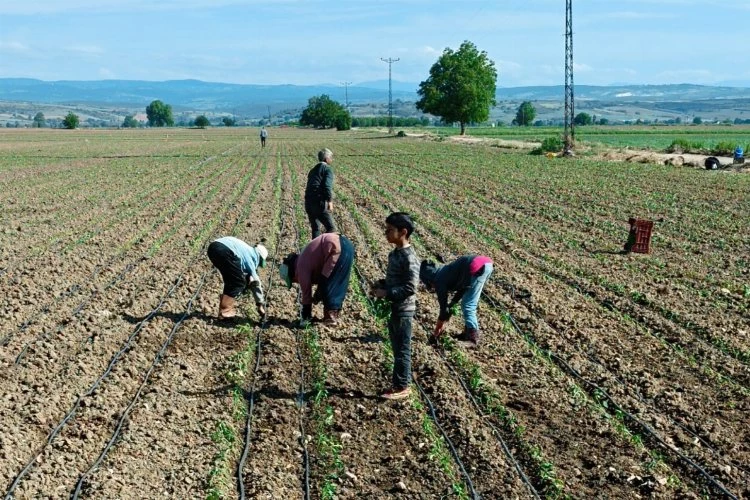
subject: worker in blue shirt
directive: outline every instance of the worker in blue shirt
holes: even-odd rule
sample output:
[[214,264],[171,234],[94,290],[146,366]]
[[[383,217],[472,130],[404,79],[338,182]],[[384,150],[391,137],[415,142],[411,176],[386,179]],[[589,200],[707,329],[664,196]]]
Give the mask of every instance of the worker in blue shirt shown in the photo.
[[264,293],[260,279],[257,272],[258,267],[264,267],[268,256],[268,251],[262,243],[252,246],[237,238],[229,236],[217,239],[210,244],[207,250],[207,254],[211,262],[221,273],[224,284],[223,292],[221,293],[218,319],[229,319],[237,316],[236,305],[236,299],[249,287],[254,297],[261,320],[265,319],[266,314]]

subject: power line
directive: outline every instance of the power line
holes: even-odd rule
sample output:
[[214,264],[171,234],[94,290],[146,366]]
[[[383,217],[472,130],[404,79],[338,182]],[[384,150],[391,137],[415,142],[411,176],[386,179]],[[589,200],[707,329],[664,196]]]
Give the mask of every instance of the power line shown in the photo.
[[393,116],[392,93],[392,64],[399,61],[400,58],[393,59],[392,57],[387,59],[381,58],[382,61],[388,63],[389,67],[389,93],[388,97],[389,105],[388,111],[389,115],[388,124],[389,129],[389,133],[393,134]]

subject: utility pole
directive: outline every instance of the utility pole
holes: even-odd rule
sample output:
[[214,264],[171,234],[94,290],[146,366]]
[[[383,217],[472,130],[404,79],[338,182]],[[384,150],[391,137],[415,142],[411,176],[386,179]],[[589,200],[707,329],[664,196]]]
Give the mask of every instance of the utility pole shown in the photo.
[[267,106],[268,114],[268,124],[270,127],[271,123],[271,117],[270,106]]
[[389,106],[388,110],[389,116],[388,122],[389,132],[391,135],[393,132],[393,116],[392,93],[392,64],[399,61],[400,58],[393,59],[392,57],[387,59],[381,58],[382,61],[388,63],[389,67],[389,97],[388,95]]
[[348,113],[349,111],[348,90],[348,86],[352,84],[352,82],[342,82],[342,86],[343,84],[345,87],[345,97],[346,109]]
[[572,155],[575,144],[574,119],[574,94],[573,71],[573,40],[572,17],[572,0],[566,0],[565,42],[565,99],[564,122],[564,154],[568,156]]

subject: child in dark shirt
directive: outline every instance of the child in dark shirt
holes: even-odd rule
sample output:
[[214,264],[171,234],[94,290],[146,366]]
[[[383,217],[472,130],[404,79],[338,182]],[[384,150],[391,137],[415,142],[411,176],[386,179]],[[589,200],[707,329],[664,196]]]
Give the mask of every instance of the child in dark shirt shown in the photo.
[[389,243],[396,246],[389,254],[385,280],[373,292],[376,297],[385,298],[391,301],[391,317],[388,325],[390,339],[394,356],[394,364],[391,389],[384,391],[380,397],[390,400],[407,398],[410,394],[411,372],[411,347],[412,321],[416,308],[416,292],[419,281],[419,260],[409,241],[415,226],[408,214],[401,212],[394,212],[385,219],[385,235]]

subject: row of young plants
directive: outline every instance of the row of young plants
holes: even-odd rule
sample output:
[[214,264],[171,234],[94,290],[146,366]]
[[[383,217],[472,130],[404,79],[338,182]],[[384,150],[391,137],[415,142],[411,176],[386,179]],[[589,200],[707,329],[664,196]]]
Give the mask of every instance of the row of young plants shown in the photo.
[[[253,422],[247,422],[248,412],[248,405],[245,388],[249,388],[256,375],[252,369],[254,365],[256,353],[260,352],[261,335],[257,330],[263,326],[259,324],[253,327],[249,322],[236,327],[236,333],[244,338],[244,348],[230,357],[225,373],[225,379],[230,385],[232,423],[220,419],[216,424],[216,429],[212,437],[217,449],[213,462],[213,466],[208,475],[206,494],[207,500],[216,500],[229,497],[232,480],[244,443],[239,430]],[[281,193],[283,171],[277,157],[276,164],[276,173],[273,185],[274,212],[270,220],[272,231],[263,233],[268,235],[266,243],[267,248],[277,248],[279,243],[282,204]],[[252,197],[238,220],[245,221],[250,217],[259,215],[255,206],[255,196]],[[252,318],[257,315],[246,305],[241,311],[246,318]],[[270,276],[265,299],[270,302],[272,297]],[[265,158],[262,169],[266,169],[269,158]]]
[[425,221],[420,221],[423,223]]
[[[412,394],[409,404],[412,412],[419,416],[420,422],[418,427],[421,431],[429,447],[427,455],[449,479],[451,484],[450,491],[459,498],[468,498],[466,488],[458,474],[456,467],[447,445],[416,392]],[[360,305],[375,322],[374,328],[382,343],[382,351],[383,367],[389,374],[392,370],[392,352],[387,333],[386,323],[390,308],[381,301],[372,301],[365,293],[362,282],[358,278],[360,272],[356,261],[350,284],[350,293],[356,298]],[[298,191],[305,186],[297,179],[297,175],[292,165],[293,177],[297,186],[295,208],[298,223],[301,231],[306,232],[307,221],[302,209],[303,204]],[[329,451],[323,455],[333,456],[334,473],[329,473],[326,479],[340,480],[341,473],[345,469],[344,464],[340,463],[341,452],[335,454]],[[340,208],[336,210],[338,223],[343,233],[353,239],[350,226],[339,218],[348,214]],[[337,448],[341,441],[324,434],[323,442],[331,440],[328,448]],[[326,425],[330,427],[334,425],[332,420],[333,414],[328,410],[324,413]],[[330,481],[326,481],[323,488],[326,494],[334,490],[327,485],[336,485]],[[337,188],[337,203],[341,199]],[[303,170],[305,166],[298,166],[298,170]]]
[[[702,333],[704,337],[708,337],[715,346],[724,352],[742,361],[748,355],[740,349],[729,347],[727,339],[711,335],[706,329],[695,325],[691,325],[672,309],[656,303],[652,299],[648,299],[645,294],[623,293],[625,289],[624,285],[611,282],[608,278],[571,266],[566,259],[555,258],[542,253],[541,258],[547,260],[556,268],[570,269],[575,275],[588,279],[614,293],[618,293],[624,298],[642,306],[648,306],[667,319],[674,321],[695,333]],[[477,230],[481,230],[495,238],[501,234],[505,245],[517,244],[533,255],[540,254],[535,245],[527,237],[521,238],[516,237],[517,234],[528,234],[527,228],[505,227],[507,224],[497,225],[491,228],[485,225],[477,225],[475,221],[480,220],[487,220],[487,215],[480,219],[478,214],[471,211],[491,209],[489,204],[482,208],[466,207],[457,208],[454,204],[448,203],[435,195],[434,183],[441,183],[436,179],[431,187],[420,185],[408,178],[404,182],[433,204],[443,202],[450,213],[450,218],[459,218]],[[555,234],[548,227],[545,234]],[[381,169],[388,166],[378,165]],[[503,221],[509,220],[506,216]],[[723,308],[718,312],[724,312]]]
[[[411,176],[414,182],[425,184],[421,179],[431,179],[424,189],[434,194],[436,186],[443,186],[439,194],[454,200],[464,192],[471,191],[472,208],[483,214],[487,220],[505,231],[504,237],[510,238],[519,233],[535,235],[531,241],[521,241],[529,246],[540,242],[549,247],[550,243],[566,253],[567,261],[574,257],[578,265],[599,272],[602,264],[612,260],[606,253],[617,253],[608,242],[623,242],[627,233],[623,220],[616,225],[612,217],[612,202],[597,209],[595,199],[602,196],[591,196],[583,187],[597,193],[602,188],[596,179],[611,180],[609,171],[603,174],[580,168],[572,172],[567,169],[555,177],[552,191],[547,185],[551,183],[541,177],[549,174],[537,168],[528,168],[518,171],[486,164],[496,158],[488,153],[484,158],[479,154],[473,156],[478,165],[472,166],[460,162],[449,166],[425,166],[420,162],[395,161],[382,164],[379,168],[406,168],[419,174]],[[727,308],[741,311],[747,309],[748,303],[742,296],[745,285],[740,270],[741,262],[732,265],[729,275],[721,270],[726,267],[721,253],[705,262],[703,271],[695,272],[695,255],[682,255],[685,234],[690,235],[683,222],[674,236],[664,235],[670,223],[666,221],[667,227],[660,223],[654,237],[654,244],[662,254],[671,250],[679,250],[676,255],[670,253],[669,270],[664,259],[658,256],[609,269],[620,275],[625,288],[636,290],[642,286],[645,274],[648,282],[669,278],[670,285],[694,294],[701,308],[714,307],[720,312]],[[726,228],[713,230],[736,235],[737,241],[728,244],[732,246],[741,245],[742,239],[737,217],[728,217]],[[501,183],[490,182],[478,187],[474,179],[487,175],[488,166],[492,171],[501,168]],[[571,194],[558,202],[561,185],[568,181],[573,187]],[[591,248],[591,241],[601,241],[611,250],[601,253],[601,249]],[[705,220],[705,211],[698,222],[687,226],[700,229]],[[709,290],[712,301],[701,300],[700,296]],[[682,208],[679,213],[667,217],[685,219]],[[693,301],[684,301],[678,305],[693,307]],[[670,295],[658,299],[662,301],[674,300]],[[670,203],[676,206],[678,200],[674,196]],[[716,238],[700,237],[710,243]],[[718,293],[721,288],[734,293]],[[724,213],[714,209],[713,214]],[[530,205],[529,200],[539,200]]]
[[[319,476],[315,482],[320,497],[325,500],[337,499],[337,484],[340,477],[344,475],[345,465],[341,457],[343,445],[340,439],[333,432],[335,424],[335,414],[330,402],[327,388],[327,368],[320,343],[318,327],[312,325],[303,329],[299,336],[304,348],[306,360],[310,367],[311,389],[309,424],[313,430],[312,442],[314,443],[316,452],[315,459],[316,471]],[[296,165],[288,162],[293,204],[293,212],[297,238],[297,252],[301,252],[303,246],[300,235],[306,234],[307,218],[303,210],[304,203],[300,194]]]
[[[182,259],[174,259],[174,249],[164,255],[163,269],[159,267],[159,262],[152,263],[162,271],[160,275],[166,277],[170,270],[181,270],[183,274],[176,280],[174,285],[161,300],[155,309],[147,317],[140,321],[135,331],[129,335],[123,347],[110,362],[109,368],[97,380],[97,384],[113,371],[117,372],[117,376],[113,377],[115,384],[109,383],[102,389],[97,389],[96,402],[92,401],[93,405],[85,405],[86,418],[83,419],[91,425],[89,429],[91,433],[97,434],[96,429],[107,424],[108,418],[96,418],[96,412],[104,412],[108,415],[111,410],[108,405],[115,404],[107,398],[108,394],[118,397],[127,397],[123,389],[127,391],[130,381],[137,382],[135,378],[139,373],[136,364],[144,361],[144,354],[160,339],[152,333],[145,336],[138,336],[146,322],[153,318],[164,303],[174,291],[187,272],[190,274],[189,279],[194,279],[196,275],[191,268],[202,252],[197,252],[193,255],[188,255],[187,268],[181,268],[187,262]],[[227,191],[231,196],[226,195],[211,202],[216,205],[211,213],[231,213],[230,207],[240,199],[244,201],[247,197],[242,197],[250,179],[254,175],[252,171],[242,172],[242,182],[227,185],[233,189]],[[106,355],[117,341],[116,337],[102,339],[104,342],[94,344],[97,348],[90,348],[88,360],[96,360],[101,359],[101,354]],[[82,381],[79,374],[74,376],[67,376],[64,381],[67,390],[75,391]],[[202,226],[196,225],[196,231],[200,231],[203,226],[211,226],[210,234],[215,234],[221,223],[217,220],[213,219],[205,222]],[[63,431],[68,439],[74,443],[78,441],[78,437],[69,433],[73,432],[68,425]],[[54,453],[77,453],[76,449],[55,448]],[[88,363],[87,373],[96,372],[96,363]],[[56,466],[50,473],[60,472],[60,477],[65,475],[64,470]],[[167,339],[169,342],[180,323],[176,323]],[[57,464],[73,463],[73,459],[53,462]],[[169,344],[164,344],[158,353],[163,353]],[[82,454],[75,461],[79,462],[86,459]],[[51,375],[42,382],[52,381],[53,377]],[[202,280],[198,287],[198,293],[204,284]],[[157,320],[155,328],[165,320]],[[46,408],[49,413],[54,414],[54,409]],[[129,356],[121,361],[120,357],[127,354]],[[182,246],[179,241],[175,241],[175,245]],[[64,403],[67,398],[63,397],[60,401]],[[39,393],[40,385],[35,385]],[[193,296],[190,305],[195,300]],[[132,408],[133,402],[127,408]],[[81,404],[79,399],[76,405]],[[131,324],[128,329],[133,329]],[[258,186],[252,186],[253,190]],[[102,453],[106,453],[106,447]],[[63,420],[62,425],[67,421]],[[148,373],[152,372],[151,368]]]
[[[231,397],[230,407],[216,423],[211,438],[217,448],[206,482],[206,497],[211,498],[226,498],[232,464],[236,463],[241,443],[237,430],[242,425],[247,414],[245,394],[242,383],[248,378],[248,371],[254,356],[257,339],[252,338],[253,328],[248,324],[242,324],[236,330],[239,345],[243,347],[228,359],[223,370],[223,378],[230,386],[228,390]],[[227,184],[234,185],[231,199],[222,199],[222,208],[218,210],[208,210],[203,213],[214,215],[209,218],[201,218],[205,221],[202,229],[196,231],[188,246],[195,255],[194,259],[200,257],[211,239],[224,234],[237,235],[253,212],[257,213],[255,201],[267,179],[268,164],[256,165],[249,168],[234,170],[245,173],[240,182]],[[276,212],[279,213],[280,183],[280,169],[278,169],[274,183],[276,196]],[[243,314],[249,318],[255,316],[250,307],[244,307]],[[276,238],[276,233],[271,233],[271,239]],[[222,227],[229,228],[228,232],[221,230]]]
[[[506,439],[511,438],[513,448],[519,451],[525,462],[537,467],[532,479],[540,492],[547,498],[560,498],[565,496],[565,487],[563,481],[556,476],[554,463],[546,458],[539,447],[530,444],[525,440],[524,428],[513,413],[501,403],[502,398],[492,385],[483,379],[481,368],[464,354],[453,341],[446,339],[443,345],[453,366],[457,368],[473,394],[479,401],[485,417],[496,418],[501,422]],[[365,236],[370,254],[376,254],[379,244],[373,235],[368,219],[361,215],[356,205],[343,189],[339,189],[338,198],[346,208],[347,213],[353,217],[359,229]],[[388,305],[379,307],[379,303],[367,303],[369,309],[378,317],[384,342],[390,352],[390,346],[387,336],[387,331],[382,331],[389,312]],[[453,481],[453,488],[459,495],[467,495],[464,487],[453,468],[445,471]],[[444,465],[451,465],[451,456],[443,443],[434,453],[440,458],[438,462]],[[357,297],[364,301],[364,295],[360,289]],[[418,245],[415,234],[413,244]],[[429,417],[424,413],[424,417],[429,423]],[[435,434],[434,427],[430,433]]]

